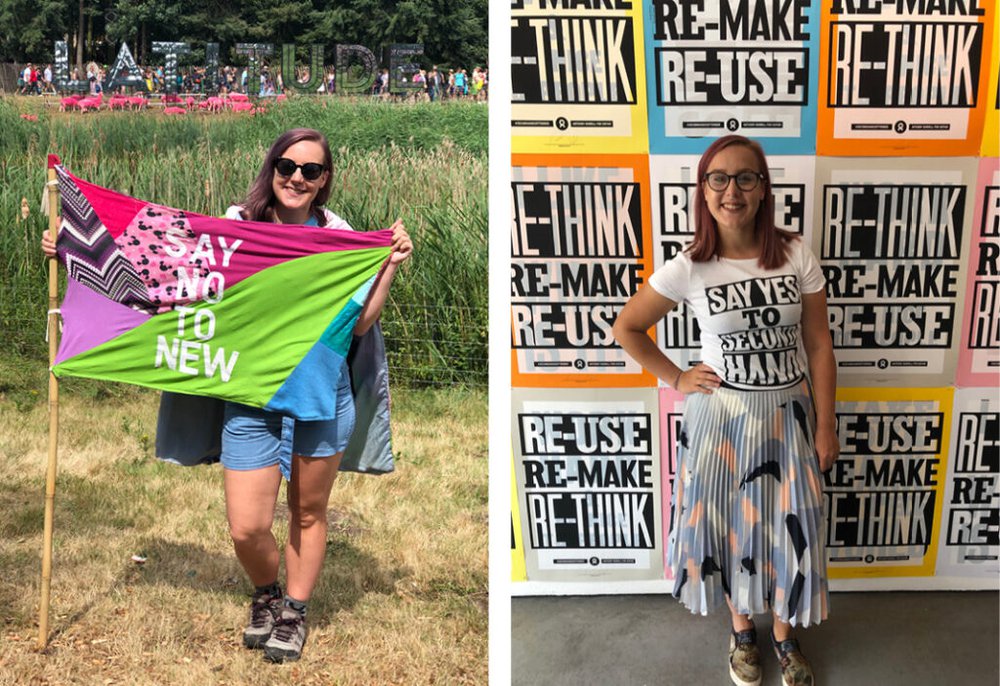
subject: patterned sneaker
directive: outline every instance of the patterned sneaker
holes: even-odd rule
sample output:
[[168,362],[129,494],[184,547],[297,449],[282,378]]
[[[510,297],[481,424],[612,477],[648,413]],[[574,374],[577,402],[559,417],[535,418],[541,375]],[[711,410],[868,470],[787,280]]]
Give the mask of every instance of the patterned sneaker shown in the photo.
[[264,657],[271,662],[279,662],[294,661],[299,659],[307,634],[306,620],[304,616],[290,607],[284,606],[276,619],[273,631],[264,646]]
[[740,632],[732,631],[730,636],[729,659],[729,669],[732,682],[738,686],[759,686],[761,682],[760,656],[756,641],[756,634],[755,627]]
[[777,658],[781,665],[783,682],[784,686],[814,686],[814,681],[813,673],[809,664],[802,654],[797,639],[790,638],[780,642],[776,640],[772,631],[771,638]]
[[282,607],[283,595],[279,587],[277,594],[273,596],[267,593],[254,594],[250,609],[250,621],[243,634],[243,642],[245,647],[253,649],[261,649],[270,637],[274,626],[276,617]]

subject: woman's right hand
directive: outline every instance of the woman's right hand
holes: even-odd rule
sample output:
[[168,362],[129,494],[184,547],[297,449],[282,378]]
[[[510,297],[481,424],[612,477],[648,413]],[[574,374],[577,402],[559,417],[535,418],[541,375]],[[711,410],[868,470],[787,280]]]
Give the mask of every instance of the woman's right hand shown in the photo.
[[675,389],[685,394],[696,393],[712,394],[721,384],[721,380],[713,370],[707,364],[701,363],[692,368],[682,371],[677,378]]
[[56,246],[55,242],[51,237],[50,232],[46,229],[43,233],[41,241],[41,248],[46,257],[51,258],[56,256]]

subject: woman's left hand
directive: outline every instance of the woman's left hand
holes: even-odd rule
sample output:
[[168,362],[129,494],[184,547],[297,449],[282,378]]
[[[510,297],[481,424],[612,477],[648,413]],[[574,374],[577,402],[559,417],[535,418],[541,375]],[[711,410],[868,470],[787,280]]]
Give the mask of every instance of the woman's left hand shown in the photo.
[[392,231],[392,239],[390,259],[390,264],[400,264],[409,258],[413,251],[413,246],[412,241],[401,219],[397,219],[390,228]]
[[827,429],[817,428],[815,439],[815,446],[820,465],[821,471],[824,473],[830,470],[838,457],[840,449],[838,436],[835,429]]

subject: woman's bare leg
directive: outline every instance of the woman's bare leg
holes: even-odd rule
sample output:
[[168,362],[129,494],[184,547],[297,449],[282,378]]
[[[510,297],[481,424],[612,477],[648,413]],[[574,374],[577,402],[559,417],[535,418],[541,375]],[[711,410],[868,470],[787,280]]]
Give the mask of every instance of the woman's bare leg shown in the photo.
[[287,594],[296,600],[304,602],[309,600],[322,568],[325,555],[327,528],[327,507],[332,486],[337,475],[343,452],[331,457],[322,458],[293,455],[291,479],[288,484],[289,536],[285,551],[287,578]]
[[279,467],[275,466],[246,471],[224,469],[224,480],[227,516],[230,532],[237,557],[255,586],[263,586],[276,581],[279,567],[279,550],[271,530],[275,506],[281,478]]

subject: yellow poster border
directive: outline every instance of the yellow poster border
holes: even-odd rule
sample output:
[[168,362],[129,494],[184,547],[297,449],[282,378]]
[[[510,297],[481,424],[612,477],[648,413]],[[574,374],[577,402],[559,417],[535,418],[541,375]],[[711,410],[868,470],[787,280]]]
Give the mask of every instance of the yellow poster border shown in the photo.
[[511,578],[512,582],[527,581],[525,556],[521,526],[521,521],[517,495],[515,465],[513,451],[511,451],[510,459],[511,481],[511,519],[514,537],[514,546],[511,552]]
[[992,54],[990,60],[990,69],[987,105],[980,150],[980,157],[1000,157],[1000,111],[997,107],[998,97],[998,82],[1000,82],[1000,10],[995,10],[992,25]]

